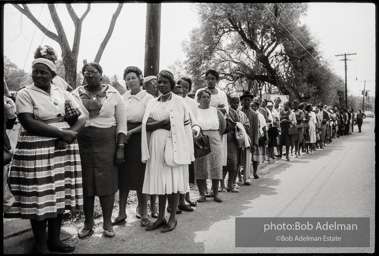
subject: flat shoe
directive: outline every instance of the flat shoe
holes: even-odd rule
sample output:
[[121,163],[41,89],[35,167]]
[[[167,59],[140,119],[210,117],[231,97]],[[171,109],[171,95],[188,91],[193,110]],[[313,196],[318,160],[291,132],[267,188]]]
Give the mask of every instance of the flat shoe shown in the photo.
[[112,220],[112,225],[118,225],[126,222],[126,219],[127,217],[119,219],[118,216],[113,222]]
[[161,233],[169,232],[174,230],[177,225],[177,220],[175,220],[175,224],[171,227],[167,224],[165,225],[161,231]]
[[136,213],[136,217],[137,219],[141,219],[141,215],[138,213]]
[[195,207],[197,204],[197,202],[190,199],[190,200],[187,201],[186,199],[187,204],[188,202],[191,207]]
[[150,224],[150,220],[147,218],[142,218],[141,221],[141,225],[142,227],[146,227]]
[[209,192],[208,194],[208,192],[204,195],[207,197],[213,197],[213,192]]
[[65,253],[69,253],[74,251],[75,250],[75,246],[70,245],[62,242],[61,241],[53,245],[52,245],[48,243],[48,249],[52,251],[55,251]]
[[232,192],[237,193],[240,191],[238,189],[234,187],[235,188],[227,188],[227,192]]
[[153,213],[150,215],[154,218],[158,218],[158,213]]
[[214,201],[219,202],[219,203],[223,201],[221,198],[221,196],[220,198],[217,194],[215,197],[214,195]]
[[200,196],[197,200],[197,202],[202,203],[200,202],[205,202],[206,200],[206,196],[204,195],[205,196]]
[[259,179],[259,176],[257,175],[253,175],[255,179]]
[[[176,214],[181,214],[182,212],[182,210],[178,209],[176,210]],[[170,213],[171,213],[171,208],[167,207],[167,212]]]
[[149,223],[151,224],[144,229],[147,231],[151,231],[157,229],[166,225],[167,223],[167,221],[165,220],[159,223],[158,222],[157,224],[158,220],[153,223]]
[[250,180],[246,180],[244,183],[244,185],[251,185],[251,184]]
[[193,210],[194,209],[190,207],[192,206],[186,205],[179,205],[178,208],[179,209],[183,211],[192,212]]
[[83,238],[85,238],[91,235],[92,233],[93,235],[93,228],[87,230],[87,229],[82,228],[78,233],[78,237],[82,239]]
[[108,230],[104,229],[103,232],[104,237],[108,237],[111,238],[115,236],[115,232],[112,230]]

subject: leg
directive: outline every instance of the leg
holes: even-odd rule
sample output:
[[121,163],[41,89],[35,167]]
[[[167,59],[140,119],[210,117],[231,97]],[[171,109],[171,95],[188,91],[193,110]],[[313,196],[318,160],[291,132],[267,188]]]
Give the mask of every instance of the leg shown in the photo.
[[46,226],[47,220],[45,220],[39,221],[31,219],[30,221],[35,240],[35,245],[34,252],[38,254],[41,253],[41,254],[48,253],[47,241],[46,230]]
[[227,185],[227,191],[230,192],[228,191],[235,192],[239,192],[239,190],[238,189],[233,187],[233,182],[234,184],[235,178],[236,170],[229,170],[228,173],[229,177]]
[[295,158],[297,158],[299,153],[299,141],[295,141]]
[[158,217],[158,215],[156,207],[156,195],[150,195],[150,208],[151,214],[154,218]]
[[[168,200],[173,210],[178,208],[179,198],[180,193],[173,193],[170,195],[168,195]],[[175,224],[176,220],[176,211],[172,210],[170,214],[169,221],[168,219],[168,224],[169,226],[173,226]],[[183,197],[184,199],[184,194]]]
[[197,184],[199,192],[200,198],[196,201],[200,202],[204,202],[206,198],[205,194],[206,190],[205,191],[206,184],[206,180],[202,179],[196,179]]
[[147,195],[143,194],[141,189],[140,191],[137,191],[137,197],[139,206],[140,204],[141,214],[141,226],[144,227],[148,226],[150,223],[147,212]]
[[121,222],[127,218],[126,210],[127,200],[129,192],[129,190],[119,190],[119,212],[118,216],[113,222],[113,224],[117,224],[120,222]]
[[166,206],[167,195],[166,194],[164,195],[159,195],[159,210],[158,219],[153,223],[146,227],[146,231],[150,231],[158,228],[164,226],[167,222],[165,218],[165,214]]
[[85,214],[84,228],[82,229],[89,230],[93,228],[95,222],[94,221],[93,215],[94,207],[94,196],[87,196],[89,197],[84,197],[83,206],[84,216]]
[[103,215],[103,229],[106,230],[111,231],[113,230],[112,226],[112,222],[111,220],[114,202],[114,193],[113,195],[103,196],[101,196],[99,197]]
[[[223,178],[224,179],[220,180],[221,184],[221,190],[224,191],[225,189],[225,180],[226,176],[228,173],[228,171],[224,165],[223,170]],[[228,175],[228,184],[230,179],[231,181],[232,177],[231,179],[230,175]]]
[[218,179],[212,179],[212,187],[213,189],[214,201],[218,202],[222,202],[222,199],[219,197],[218,192],[218,185],[220,180]]
[[258,161],[253,161],[253,175],[255,179],[257,179],[260,177],[257,175],[258,165]]
[[64,252],[68,253],[69,252],[73,252],[75,249],[75,247],[68,244],[64,243],[60,240],[61,228],[63,218],[63,214],[57,214],[57,217],[48,219],[48,238],[47,245],[48,243],[48,248],[53,251]]
[[290,161],[289,156],[288,152],[289,154],[289,146],[286,146],[286,153],[287,151],[286,157],[287,161]]

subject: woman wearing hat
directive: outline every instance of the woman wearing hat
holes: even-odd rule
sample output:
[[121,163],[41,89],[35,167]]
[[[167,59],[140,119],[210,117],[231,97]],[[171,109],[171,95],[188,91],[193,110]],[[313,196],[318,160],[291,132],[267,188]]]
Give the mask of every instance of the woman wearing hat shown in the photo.
[[[151,195],[159,195],[159,210],[158,219],[153,223],[146,227],[146,231],[154,230],[163,227],[162,232],[168,232],[174,230],[177,224],[176,211],[172,210],[168,221],[165,219],[165,211],[167,196],[170,203],[171,209],[177,209],[179,198],[179,194],[184,194],[189,192],[188,174],[188,165],[194,160],[193,143],[193,134],[199,134],[199,129],[195,123],[190,123],[190,112],[183,98],[172,93],[175,83],[174,76],[170,71],[162,70],[158,75],[158,88],[162,95],[153,99],[147,104],[146,109],[142,123],[142,162],[146,163],[145,175],[142,192]],[[167,148],[165,145],[166,141],[172,143],[172,149],[173,165],[167,165],[164,155]]]
[[146,92],[153,96],[154,98],[159,96],[159,92],[157,88],[157,77],[155,76],[148,76],[143,79],[143,89],[147,91]]
[[[76,122],[70,126],[64,119],[65,111],[65,101],[69,100],[76,109],[80,108],[69,93],[54,85],[52,81],[56,74],[56,68],[53,62],[44,58],[36,58],[32,64],[32,74],[33,84],[19,91],[16,102],[16,110],[21,126],[10,172],[10,187],[15,199],[15,203],[5,214],[5,218],[15,218],[30,219],[35,241],[34,253],[49,254],[49,250],[61,252],[73,252],[75,247],[60,241],[61,225],[65,211],[82,210],[83,204],[82,173],[81,171],[79,149],[76,139],[78,132],[83,129],[85,122],[84,114],[80,115]],[[46,232],[46,226],[48,222],[48,236]]]

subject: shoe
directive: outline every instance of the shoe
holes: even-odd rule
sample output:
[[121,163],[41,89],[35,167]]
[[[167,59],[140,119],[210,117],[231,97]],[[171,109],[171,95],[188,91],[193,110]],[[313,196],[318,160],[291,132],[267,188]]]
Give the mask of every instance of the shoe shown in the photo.
[[253,175],[255,179],[259,179],[259,176],[255,174],[256,175]]
[[165,218],[163,222],[162,220],[159,224],[158,222],[157,224],[158,220],[153,223],[149,223],[151,224],[144,229],[147,231],[151,231],[157,229],[166,225],[167,223],[166,219]]
[[118,218],[117,216],[116,220],[115,218],[113,222],[112,220],[112,225],[117,225],[122,224],[126,222],[126,218],[128,217],[122,218]]
[[154,218],[158,218],[158,213],[153,213],[150,215]]
[[[182,210],[178,209],[176,210],[176,214],[181,214],[182,212]],[[167,207],[167,212],[170,213],[171,213],[171,208],[169,207]]]
[[290,159],[288,155],[286,158],[287,161],[290,161]]
[[106,237],[111,238],[115,236],[115,231],[114,233],[113,229],[109,230],[104,229],[103,232],[104,237]]
[[48,243],[47,245],[49,250],[51,251],[55,251],[65,253],[69,253],[74,251],[75,250],[75,246],[70,245],[60,241],[54,245]]
[[179,209],[183,211],[192,212],[193,210],[194,209],[190,207],[192,206],[186,205],[179,205],[178,208]]
[[200,196],[197,200],[197,202],[202,203],[200,202],[205,202],[206,200],[206,196],[204,195],[202,196]]
[[214,197],[214,201],[218,202],[222,202],[223,201],[222,198],[217,195],[215,196]]
[[142,218],[141,221],[141,225],[142,227],[146,227],[150,224],[150,220],[147,218]]
[[240,191],[236,188],[234,187],[232,188],[227,188],[227,192],[230,192],[237,193]]
[[213,192],[208,192],[204,195],[207,197],[213,197]]
[[175,220],[175,222],[173,226],[171,227],[167,224],[165,225],[161,231],[161,233],[169,232],[174,230],[176,228],[177,224],[177,220]]
[[251,181],[250,180],[246,180],[244,183],[244,185],[249,185],[247,186],[251,185]]
[[185,201],[188,203],[190,203],[188,204],[192,207],[195,207],[197,204],[197,202],[190,199]]
[[240,189],[240,186],[236,184],[233,184],[233,188]]
[[137,219],[141,219],[141,215],[138,213],[136,213],[136,217]]
[[93,226],[89,229],[84,229],[84,226],[78,233],[78,237],[80,238],[84,238],[89,236],[93,234],[93,229],[94,223]]

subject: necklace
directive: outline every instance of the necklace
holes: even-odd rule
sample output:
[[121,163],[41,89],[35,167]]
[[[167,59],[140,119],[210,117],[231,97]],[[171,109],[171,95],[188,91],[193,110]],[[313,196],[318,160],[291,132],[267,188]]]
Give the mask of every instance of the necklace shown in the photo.
[[[160,99],[160,103],[161,102],[166,102],[172,98],[172,92],[170,92],[166,94],[162,94]],[[169,97],[164,101],[163,101],[163,97],[169,95]]]

